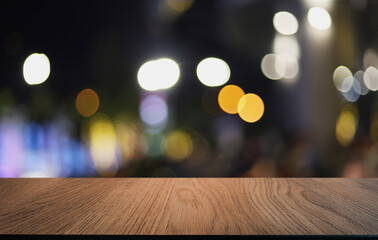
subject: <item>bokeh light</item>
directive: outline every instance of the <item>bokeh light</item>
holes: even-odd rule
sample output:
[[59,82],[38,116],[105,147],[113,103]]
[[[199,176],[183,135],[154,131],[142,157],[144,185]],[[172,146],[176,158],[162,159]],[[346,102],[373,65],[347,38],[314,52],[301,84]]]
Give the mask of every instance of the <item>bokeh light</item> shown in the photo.
[[304,0],[303,2],[305,7],[308,8],[315,7],[319,7],[323,8],[327,10],[330,10],[334,8],[335,1],[331,0]]
[[285,53],[280,55],[279,55],[283,61],[285,65],[285,72],[283,76],[284,79],[294,79],[297,77],[299,70],[299,65],[298,61],[295,56],[292,55],[287,53]]
[[341,92],[347,92],[352,88],[353,82],[353,78],[347,78],[353,76],[352,73],[347,67],[343,66],[340,66],[336,68],[333,74],[333,81],[336,88]]
[[194,1],[195,0],[166,0],[165,2],[169,8],[176,12],[181,13],[187,11],[192,5]]
[[[361,90],[361,87],[358,81],[358,80],[353,77],[349,76],[344,80],[342,89],[343,88],[344,89],[350,88],[349,89],[347,92],[344,92],[342,93],[345,99],[350,102],[355,102],[359,99]],[[352,87],[349,88],[350,83],[352,84]],[[343,85],[347,84],[348,88]]]
[[371,66],[367,68],[364,74],[364,82],[367,88],[372,91],[377,91],[378,89],[378,72],[377,68]]
[[261,69],[264,75],[268,78],[274,80],[278,80],[282,78],[285,74],[286,70],[284,59],[282,59],[279,55],[275,54],[268,54],[263,57],[263,58],[261,62]]
[[111,120],[108,116],[102,113],[98,113],[90,119],[89,130],[90,150],[94,165],[98,173],[103,176],[113,176],[117,172],[118,168],[118,163],[116,155],[116,149],[117,145],[115,129]]
[[135,159],[137,152],[139,140],[139,133],[137,125],[135,122],[128,118],[126,114],[121,114],[123,115],[118,116],[115,121],[114,124],[118,143],[121,149],[122,159],[122,164],[124,164],[133,159]]
[[273,51],[274,53],[279,55],[282,54],[290,54],[294,56],[298,59],[300,56],[300,49],[297,38],[294,36],[285,36],[279,35],[277,34],[274,39],[273,46]]
[[76,108],[77,110],[82,116],[87,117],[91,116],[96,113],[99,107],[99,98],[97,94],[94,90],[90,89],[84,89],[77,95],[75,105],[76,103]]
[[26,82],[30,85],[35,85],[40,84],[47,80],[50,74],[50,63],[48,57],[44,54],[34,53],[29,56],[25,61],[23,67],[23,75]]
[[219,105],[224,112],[231,114],[236,114],[238,111],[238,103],[241,97],[245,94],[243,90],[239,87],[235,85],[228,85],[224,87],[223,87],[219,93],[218,97],[218,101]]
[[229,80],[231,73],[230,69],[227,63],[223,60],[218,58],[211,57],[203,60],[198,64],[197,69],[197,75],[199,80],[205,85],[211,87],[220,86],[224,84]]
[[263,100],[257,95],[252,93],[249,93],[245,95],[239,100],[238,107],[238,112],[240,117],[245,121],[251,123],[258,121],[263,115],[265,109]]
[[367,69],[367,68],[372,66],[373,67],[378,68],[378,56],[375,50],[371,49],[367,49],[364,54],[363,60],[364,68]]
[[276,13],[273,18],[273,24],[276,30],[280,33],[286,35],[291,35],[296,33],[298,29],[298,22],[296,18],[293,14],[290,13],[285,11],[281,11],[281,12]]
[[342,109],[336,123],[336,138],[340,145],[344,147],[345,147],[349,146],[352,142],[354,138],[356,132],[358,120],[358,112],[355,106],[351,104],[345,105]]
[[137,75],[139,85],[145,90],[149,91],[153,91],[171,88],[173,86],[177,83],[180,75],[180,70],[178,64],[174,60],[167,58],[163,58],[161,59],[149,61],[143,64],[140,68],[138,72],[138,77]]
[[311,26],[319,30],[325,30],[329,28],[330,28],[332,21],[330,15],[327,10],[324,9],[319,7],[312,7],[308,12],[307,18]]
[[364,82],[364,71],[358,70],[360,71],[357,71],[354,75],[354,77],[358,82],[360,86],[360,91],[358,93],[361,95],[366,95],[369,91],[369,90],[366,86]]
[[180,130],[176,130],[171,133],[166,137],[164,147],[165,145],[165,153],[168,158],[175,161],[180,161],[185,159],[189,157],[192,152],[193,148],[193,144],[190,135],[184,131]]
[[166,126],[168,119],[168,107],[166,102],[164,98],[158,95],[147,95],[142,101],[140,105],[139,112],[141,120],[148,126],[159,130],[164,128]]

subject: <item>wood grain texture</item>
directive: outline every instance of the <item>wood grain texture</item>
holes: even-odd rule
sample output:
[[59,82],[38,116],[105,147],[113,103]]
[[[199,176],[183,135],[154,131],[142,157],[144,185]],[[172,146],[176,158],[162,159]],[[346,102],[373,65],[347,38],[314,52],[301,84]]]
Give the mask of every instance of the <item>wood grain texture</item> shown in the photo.
[[0,179],[0,234],[226,234],[266,234],[295,235],[309,234],[313,235],[346,234],[371,235],[378,234],[378,179],[363,179],[269,178],[102,178],[86,178],[66,179],[57,178],[53,179]]

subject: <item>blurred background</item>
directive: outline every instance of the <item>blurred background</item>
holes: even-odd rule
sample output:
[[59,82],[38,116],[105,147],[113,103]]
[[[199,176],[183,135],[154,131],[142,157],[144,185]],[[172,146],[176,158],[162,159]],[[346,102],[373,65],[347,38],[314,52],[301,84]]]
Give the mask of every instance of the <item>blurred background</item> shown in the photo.
[[0,0],[0,177],[290,177],[378,177],[378,0],[219,0],[67,1],[42,1]]

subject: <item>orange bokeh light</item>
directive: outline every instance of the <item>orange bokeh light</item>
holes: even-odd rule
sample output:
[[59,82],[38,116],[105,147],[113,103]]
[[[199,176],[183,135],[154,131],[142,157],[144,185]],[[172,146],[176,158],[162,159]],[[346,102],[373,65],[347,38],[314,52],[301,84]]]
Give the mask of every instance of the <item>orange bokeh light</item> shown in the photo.
[[91,89],[84,89],[77,95],[76,100],[76,106],[77,110],[82,116],[87,117],[91,116],[96,113],[99,107],[99,98],[96,92]]
[[245,93],[244,92],[241,88],[235,85],[228,85],[224,87],[223,87],[219,93],[218,96],[218,101],[219,105],[223,111],[230,114],[234,114],[238,113],[238,104],[239,100],[243,97]]

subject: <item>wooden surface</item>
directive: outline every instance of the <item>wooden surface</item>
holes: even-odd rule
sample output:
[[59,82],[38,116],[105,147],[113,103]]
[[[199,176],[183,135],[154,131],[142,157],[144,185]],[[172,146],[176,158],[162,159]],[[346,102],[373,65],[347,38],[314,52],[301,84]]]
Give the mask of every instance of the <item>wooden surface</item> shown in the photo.
[[249,234],[288,235],[317,234],[352,234],[365,235],[378,234],[378,179],[358,179],[258,178],[112,178],[87,178],[65,179],[57,178],[55,179],[0,179],[0,234]]

